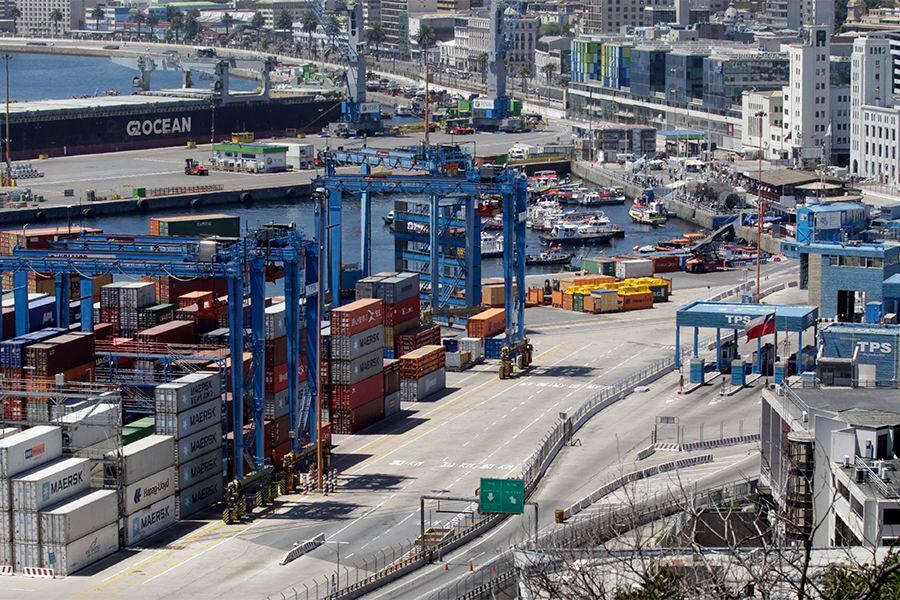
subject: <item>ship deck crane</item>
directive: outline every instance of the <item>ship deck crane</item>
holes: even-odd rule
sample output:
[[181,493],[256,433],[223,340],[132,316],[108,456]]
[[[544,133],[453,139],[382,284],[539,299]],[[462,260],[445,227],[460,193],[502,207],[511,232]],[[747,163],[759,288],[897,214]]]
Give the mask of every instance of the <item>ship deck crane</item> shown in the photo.
[[346,61],[348,68],[346,76],[347,88],[347,99],[341,104],[341,122],[329,124],[331,133],[341,137],[371,135],[380,132],[382,128],[380,103],[366,101],[366,91],[365,35],[362,2],[359,0],[348,5],[347,10],[348,25],[346,39],[334,21],[327,18],[321,0],[307,0],[306,4],[322,28],[334,47]]
[[[288,226],[267,226],[242,239],[216,242],[191,238],[163,238],[152,236],[85,235],[77,239],[57,242],[49,249],[34,250],[15,248],[11,256],[0,256],[0,272],[13,272],[16,336],[28,333],[28,294],[27,277],[30,272],[54,273],[59,327],[69,326],[69,274],[80,276],[80,310],[82,331],[93,331],[93,277],[102,274],[137,276],[209,277],[226,279],[228,287],[229,340],[230,354],[236,367],[245,350],[244,300],[247,296],[244,282],[248,274],[251,309],[249,348],[253,356],[252,393],[252,414],[255,427],[255,454],[250,462],[258,469],[264,465],[264,381],[265,350],[264,327],[265,271],[266,264],[277,263],[283,265],[285,282],[288,373],[292,373],[288,385],[293,451],[297,451],[302,434],[308,432],[310,442],[316,442],[315,416],[318,409],[315,373],[307,377],[308,395],[300,395],[299,369],[301,297],[306,293],[305,327],[308,364],[318,363],[318,315],[316,296],[318,292],[318,245],[303,238],[297,230]],[[244,394],[235,394],[232,410],[233,431],[243,431]],[[237,479],[243,478],[244,439],[236,434],[234,441],[234,472]],[[231,368],[232,390],[246,390],[242,368]]]
[[506,120],[513,116],[511,99],[507,90],[508,77],[507,66],[507,56],[515,45],[517,28],[519,17],[524,13],[526,3],[522,0],[491,0],[489,17],[490,27],[488,45],[488,69],[486,85],[486,97],[474,99],[472,114],[472,127],[483,130],[496,130],[501,128]]

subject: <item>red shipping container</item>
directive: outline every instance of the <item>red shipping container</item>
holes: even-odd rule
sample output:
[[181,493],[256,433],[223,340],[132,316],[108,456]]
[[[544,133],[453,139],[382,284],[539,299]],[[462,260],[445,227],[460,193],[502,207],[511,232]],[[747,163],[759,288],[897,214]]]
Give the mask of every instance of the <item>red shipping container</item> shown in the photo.
[[273,448],[281,444],[290,439],[290,415],[285,415],[277,419],[264,422],[264,437],[267,448]]
[[280,365],[271,370],[266,369],[265,374],[265,393],[277,393],[287,389],[289,377],[288,376],[287,365]]
[[352,385],[332,385],[331,404],[333,410],[353,410],[362,405],[384,397],[384,381],[382,373],[379,373]]
[[26,418],[26,405],[24,399],[7,397],[2,400],[2,411],[0,411],[4,419],[13,420],[20,420],[24,421]]
[[[248,378],[252,377],[252,353],[246,351],[243,355],[243,373],[244,381],[246,382]],[[231,368],[231,357],[225,359],[225,378],[227,382],[227,391],[232,391]],[[220,368],[219,362],[213,361],[204,366],[204,370],[214,371],[218,371]]]
[[391,394],[400,390],[400,364],[399,360],[393,359],[384,359],[384,366],[382,374],[383,378],[384,395],[386,396]]
[[321,437],[323,445],[328,446],[332,446],[332,435],[333,427],[331,422],[327,422],[322,424],[321,431]]
[[136,340],[143,342],[181,344],[193,344],[195,341],[195,324],[191,321],[179,321],[171,321],[136,333]]
[[384,416],[384,404],[383,399],[370,402],[359,407],[353,410],[347,411],[342,410],[332,411],[331,418],[334,433],[343,434],[353,434],[381,420]]
[[95,323],[93,331],[96,340],[107,340],[112,339],[115,335],[115,329],[111,323]]
[[265,356],[266,368],[268,370],[280,365],[286,364],[287,354],[287,337],[281,337],[274,340],[265,340]]
[[394,326],[420,316],[421,312],[420,297],[416,295],[396,304],[384,304],[384,326]]
[[428,345],[441,345],[440,331],[441,331],[440,325],[432,325],[430,326],[422,326],[396,336],[395,349],[398,357]]
[[331,310],[331,334],[349,336],[383,323],[383,302],[379,299],[362,299]]
[[[226,278],[201,278],[186,280],[181,280],[170,277],[161,277],[156,280],[157,284],[157,297],[160,303],[169,303],[176,304],[179,296],[195,291],[211,291],[214,296],[222,296],[228,294]],[[153,278],[146,278],[147,281],[153,281]]]
[[661,256],[651,257],[654,273],[664,273],[680,271],[679,256],[667,255]]

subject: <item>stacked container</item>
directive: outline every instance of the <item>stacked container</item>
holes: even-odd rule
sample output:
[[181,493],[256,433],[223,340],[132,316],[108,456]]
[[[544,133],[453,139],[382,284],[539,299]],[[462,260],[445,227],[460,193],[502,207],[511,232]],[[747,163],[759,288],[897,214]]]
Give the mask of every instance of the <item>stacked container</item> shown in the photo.
[[384,304],[384,334],[385,358],[392,359],[398,357],[397,340],[400,335],[419,326],[421,310],[419,291],[419,278],[417,273],[381,273],[362,279],[356,285],[356,299],[381,299]]
[[155,285],[151,282],[132,282],[122,284],[119,288],[119,319],[120,335],[124,337],[131,337],[139,328],[139,312],[144,309],[156,304],[156,298]]
[[[25,366],[28,371],[25,378],[28,389],[37,392],[46,392],[54,389],[60,376],[65,381],[93,381],[95,370],[95,339],[93,333],[73,331],[69,333],[51,338],[27,347],[25,353]],[[36,396],[29,399],[27,407],[28,418],[37,421],[47,421],[49,417],[46,397]]]
[[401,382],[400,395],[401,401],[406,402],[421,401],[446,387],[445,350],[442,345],[429,345],[402,356],[399,361]]
[[437,345],[441,344],[441,329],[439,324],[416,326],[414,328],[396,336],[395,341],[395,349],[398,356],[402,356],[413,351],[429,345]]
[[105,489],[92,491],[40,511],[41,565],[45,568],[53,569],[55,575],[67,576],[113,553],[119,548],[118,507],[116,490]]
[[179,378],[173,382],[156,386],[156,430],[158,434],[174,436],[176,445],[175,456],[175,481],[174,518],[182,519],[217,502],[224,492],[223,483],[222,423],[223,419],[222,384],[219,373],[196,373]]
[[504,331],[505,325],[505,310],[498,308],[491,308],[470,317],[467,322],[467,333],[469,337],[480,338],[487,338],[492,337]]
[[13,566],[15,561],[13,551],[14,544],[13,529],[11,478],[59,458],[62,454],[62,436],[59,427],[37,426],[22,432],[4,436],[0,441],[0,566]]
[[332,311],[330,344],[331,418],[335,433],[355,433],[384,417],[383,349],[384,332],[383,320],[383,302],[378,299],[361,299]]
[[386,418],[400,411],[400,389],[401,385],[400,370],[400,364],[399,360],[393,359],[385,359],[383,364],[384,408]]
[[73,496],[86,492],[90,489],[91,460],[83,458],[63,458],[42,465],[12,478],[10,484],[12,500],[13,546],[13,554],[16,570],[20,571],[26,567],[42,568],[40,544],[40,524],[39,511]]

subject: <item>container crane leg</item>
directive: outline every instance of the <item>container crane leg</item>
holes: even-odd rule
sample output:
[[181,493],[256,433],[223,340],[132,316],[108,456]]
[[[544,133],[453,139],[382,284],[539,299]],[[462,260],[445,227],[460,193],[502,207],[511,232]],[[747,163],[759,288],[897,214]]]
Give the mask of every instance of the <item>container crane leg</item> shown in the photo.
[[330,275],[331,307],[335,308],[341,306],[341,280],[342,260],[341,211],[341,191],[331,191],[328,198],[328,208],[327,233],[328,247],[327,256],[329,259]]
[[86,277],[80,277],[80,305],[81,325],[82,331],[94,331],[93,314],[93,282],[92,278]]
[[439,197],[433,193],[429,198],[430,209],[429,214],[430,256],[431,302],[432,311],[441,307],[440,265],[440,233],[439,228],[440,214]]
[[70,325],[69,301],[70,293],[70,277],[68,272],[59,272],[55,274],[55,283],[57,323],[57,327],[66,328]]
[[255,427],[255,469],[262,469],[265,459],[264,414],[265,356],[265,330],[264,321],[265,289],[264,266],[262,259],[254,258],[250,264],[251,322],[251,339],[253,359],[253,416]]
[[[371,264],[372,222],[371,199],[369,192],[362,192],[360,195],[361,219],[361,250],[360,265],[362,273],[362,277],[368,277],[371,273]],[[371,174],[371,166],[367,163],[361,163],[361,174],[365,176]]]
[[284,284],[286,303],[287,355],[289,418],[289,423],[291,435],[291,451],[295,453],[298,449],[298,404],[299,380],[298,357],[301,347],[299,319],[298,317],[300,297],[299,282],[299,261],[285,261],[284,270]]
[[[317,442],[316,417],[320,404],[317,392],[318,388],[317,384],[321,375],[319,371],[319,352],[318,335],[321,324],[318,312],[318,294],[322,292],[318,274],[318,253],[306,252],[304,268],[306,289],[311,290],[311,286],[315,286],[315,294],[306,293],[305,325],[307,356],[308,363],[307,370],[307,387],[311,398],[306,419],[310,443]],[[317,240],[322,238],[320,232]]]
[[29,315],[28,306],[28,286],[27,271],[23,270],[19,270],[14,272],[14,296],[15,318],[15,330],[16,336],[21,336],[28,333],[28,319]]
[[243,434],[243,407],[244,403],[243,386],[243,340],[244,332],[243,311],[244,287],[242,273],[229,276],[227,280],[229,301],[228,302],[230,334],[229,339],[231,363],[232,415],[232,431],[236,432],[233,438],[233,471],[235,480],[241,480],[244,474],[243,451],[244,445]]
[[481,267],[481,220],[478,214],[478,196],[467,196],[465,207],[465,227],[467,239],[465,251],[466,271],[468,275],[466,285],[466,305],[471,306],[477,306],[481,304],[481,282],[482,278]]

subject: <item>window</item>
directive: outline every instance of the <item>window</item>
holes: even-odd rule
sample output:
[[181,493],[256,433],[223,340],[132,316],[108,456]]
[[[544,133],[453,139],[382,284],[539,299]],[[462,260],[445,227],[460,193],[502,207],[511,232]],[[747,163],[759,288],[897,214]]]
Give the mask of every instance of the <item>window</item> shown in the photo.
[[885,508],[883,515],[883,525],[900,525],[900,508]]

